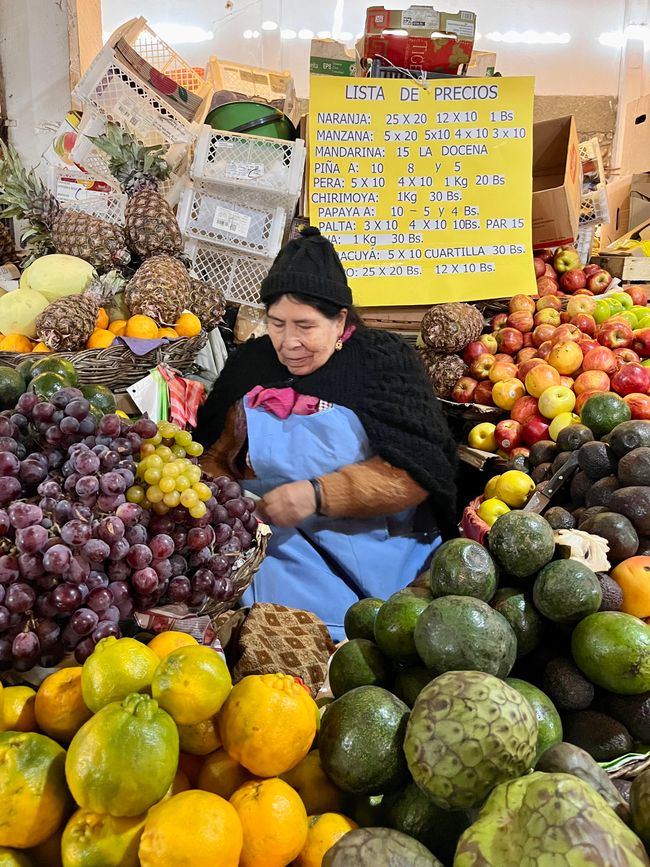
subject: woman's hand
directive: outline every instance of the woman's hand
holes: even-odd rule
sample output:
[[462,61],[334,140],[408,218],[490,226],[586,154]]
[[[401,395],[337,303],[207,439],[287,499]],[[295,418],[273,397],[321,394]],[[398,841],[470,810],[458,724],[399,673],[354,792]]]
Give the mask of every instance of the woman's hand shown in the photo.
[[299,481],[280,486],[268,492],[257,504],[257,513],[264,520],[273,525],[280,527],[295,527],[308,517],[314,514],[316,509],[316,499],[313,487],[309,481]]

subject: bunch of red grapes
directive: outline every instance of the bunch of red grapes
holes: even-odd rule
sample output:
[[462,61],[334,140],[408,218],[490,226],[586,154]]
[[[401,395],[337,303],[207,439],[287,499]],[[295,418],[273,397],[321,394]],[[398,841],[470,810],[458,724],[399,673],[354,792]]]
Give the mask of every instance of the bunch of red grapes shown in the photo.
[[185,603],[196,611],[212,602],[232,599],[232,563],[253,545],[257,524],[252,500],[243,496],[240,486],[228,478],[202,477],[212,493],[202,518],[193,518],[182,505],[160,515],[127,500],[124,493],[134,484],[142,441],[158,436],[158,425],[146,418],[132,424],[113,413],[98,420],[90,413],[90,405],[77,388],[63,388],[47,402],[28,392],[20,397],[14,410],[0,413],[0,668],[25,671],[37,664],[47,667],[55,665],[71,650],[81,665],[102,638],[121,635],[120,624],[134,613],[165,602]]

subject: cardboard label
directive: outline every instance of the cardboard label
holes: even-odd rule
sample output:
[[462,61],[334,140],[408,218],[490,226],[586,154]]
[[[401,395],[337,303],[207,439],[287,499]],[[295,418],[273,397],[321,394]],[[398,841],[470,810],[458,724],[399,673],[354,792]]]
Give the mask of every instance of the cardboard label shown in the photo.
[[425,85],[404,80],[311,78],[309,220],[334,242],[351,284],[357,305],[366,306],[421,305],[454,300],[470,301],[536,292],[531,235],[533,78],[434,80]]
[[261,178],[265,172],[265,165],[259,164],[229,163],[226,167],[225,174],[226,178],[238,180],[247,180]]
[[75,203],[92,204],[96,211],[109,212],[109,196],[112,191],[109,185],[100,181],[88,181],[83,179],[68,177],[62,177],[57,180],[56,191],[56,196],[60,203],[68,206]]
[[243,213],[221,207],[217,207],[215,211],[215,215],[212,223],[213,227],[234,235],[242,237],[247,237],[250,229],[251,221],[251,217]]
[[310,59],[310,74],[336,75],[349,77],[354,75],[355,67],[355,61],[329,58],[316,57],[312,56]]
[[430,7],[419,7],[415,6],[405,10],[402,14],[402,27],[438,29],[440,22],[440,14]]

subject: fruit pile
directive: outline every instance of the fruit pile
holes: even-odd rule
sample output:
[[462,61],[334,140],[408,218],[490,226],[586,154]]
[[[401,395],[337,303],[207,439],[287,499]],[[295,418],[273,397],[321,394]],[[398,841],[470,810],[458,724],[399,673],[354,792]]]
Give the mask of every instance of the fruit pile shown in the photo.
[[27,171],[13,148],[0,142],[0,217],[17,217],[29,223],[21,239],[29,247],[33,261],[22,273],[19,288],[0,296],[0,351],[22,352],[77,351],[111,346],[118,335],[147,339],[191,337],[217,326],[226,310],[222,291],[193,277],[181,259],[183,241],[175,214],[157,186],[170,175],[164,146],[145,147],[116,123],[108,123],[106,133],[92,141],[108,154],[110,171],[121,183],[127,198],[124,227],[84,213],[64,209],[33,171]]
[[594,295],[604,294],[611,282],[612,276],[597,264],[588,264],[583,267],[578,252],[572,246],[562,246],[554,250],[548,249],[537,251],[534,260],[535,273],[537,282],[538,294],[541,297],[548,295],[571,295],[580,293]]
[[[203,450],[189,434],[173,425],[142,419],[132,424],[112,412],[96,419],[89,402],[78,388],[56,387],[48,400],[31,391],[20,396],[14,411],[2,411],[0,421],[0,666],[24,671],[36,664],[55,666],[71,649],[81,663],[103,637],[120,635],[119,621],[160,602],[171,601],[199,608],[211,600],[227,601],[234,595],[231,575],[234,561],[252,546],[256,522],[252,514],[254,503],[242,497],[241,488],[229,478],[212,479],[202,475],[195,456]],[[139,475],[154,483],[146,491],[136,483]],[[170,491],[164,494],[160,485],[168,480]]]

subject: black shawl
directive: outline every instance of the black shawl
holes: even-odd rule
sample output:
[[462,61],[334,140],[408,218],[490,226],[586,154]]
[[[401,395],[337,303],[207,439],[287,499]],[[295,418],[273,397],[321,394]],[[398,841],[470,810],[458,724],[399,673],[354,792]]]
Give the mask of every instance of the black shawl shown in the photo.
[[406,470],[416,482],[431,494],[430,503],[442,535],[456,535],[454,525],[456,505],[456,448],[439,405],[415,352],[397,335],[376,329],[360,328],[325,365],[310,375],[295,378],[280,362],[269,338],[265,337],[244,344],[228,361],[206,402],[199,412],[195,438],[207,447],[214,443],[222,433],[229,408],[255,386],[272,387],[291,387],[300,393],[349,408],[358,416],[365,430],[373,452],[394,466]]

